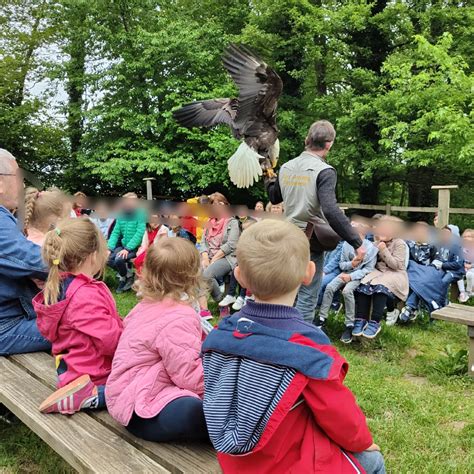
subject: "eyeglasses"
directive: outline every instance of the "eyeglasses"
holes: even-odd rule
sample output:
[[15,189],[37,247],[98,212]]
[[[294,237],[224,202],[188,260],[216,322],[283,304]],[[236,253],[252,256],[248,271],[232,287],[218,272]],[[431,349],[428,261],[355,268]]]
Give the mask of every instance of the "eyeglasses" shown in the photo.
[[20,168],[19,167],[16,173],[0,173],[0,176],[15,176],[21,179],[21,180],[25,180],[28,182],[40,191],[44,189],[44,186],[40,179],[39,179],[32,173],[24,169]]

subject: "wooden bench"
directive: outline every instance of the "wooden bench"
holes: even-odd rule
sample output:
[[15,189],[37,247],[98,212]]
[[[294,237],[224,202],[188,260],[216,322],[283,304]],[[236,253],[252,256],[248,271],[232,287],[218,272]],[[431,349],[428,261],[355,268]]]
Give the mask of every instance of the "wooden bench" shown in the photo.
[[72,416],[56,415],[43,415],[38,410],[38,406],[55,388],[56,376],[52,357],[45,353],[19,354],[11,357],[0,357],[0,403],[5,406],[79,472],[116,473],[221,473],[215,452],[210,445],[199,444],[155,443],[142,440],[133,436],[122,426],[112,419],[106,411],[94,411],[77,413]]
[[451,303],[447,306],[431,313],[432,318],[465,325],[467,326],[468,336],[469,339],[468,372],[471,377],[474,377],[474,307],[470,307],[465,305]]

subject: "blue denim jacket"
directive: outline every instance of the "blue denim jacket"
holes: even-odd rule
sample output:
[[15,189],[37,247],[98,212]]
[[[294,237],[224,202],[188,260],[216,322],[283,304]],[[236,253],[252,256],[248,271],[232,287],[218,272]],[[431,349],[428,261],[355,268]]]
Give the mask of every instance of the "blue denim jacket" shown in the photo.
[[45,280],[47,276],[47,271],[41,257],[41,248],[26,239],[17,226],[16,220],[8,210],[0,205],[0,333],[5,332],[15,325],[23,318],[32,319],[36,317],[32,304],[32,299],[38,290],[31,278]]
[[323,271],[325,275],[336,273],[341,273],[339,266],[339,264],[342,252],[342,248],[344,243],[345,242],[341,240],[338,244],[335,249],[330,252],[327,252],[325,256],[324,267]]

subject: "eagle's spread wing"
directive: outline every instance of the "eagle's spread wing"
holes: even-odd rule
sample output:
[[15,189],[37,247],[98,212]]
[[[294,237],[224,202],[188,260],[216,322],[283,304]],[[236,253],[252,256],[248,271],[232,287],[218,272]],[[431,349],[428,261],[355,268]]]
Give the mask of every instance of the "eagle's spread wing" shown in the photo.
[[231,44],[228,48],[223,58],[224,66],[232,77],[239,89],[238,106],[238,110],[237,115],[234,121],[235,127],[243,134],[248,134],[251,128],[258,126],[258,122],[262,119],[270,119],[275,113],[278,98],[281,94],[283,85],[281,79],[275,71],[246,48],[242,46]]
[[173,116],[182,126],[190,128],[193,127],[212,127],[219,124],[226,124],[231,126],[236,115],[237,109],[237,101],[234,99],[223,98],[221,99],[213,99],[195,102],[188,104],[173,112]]

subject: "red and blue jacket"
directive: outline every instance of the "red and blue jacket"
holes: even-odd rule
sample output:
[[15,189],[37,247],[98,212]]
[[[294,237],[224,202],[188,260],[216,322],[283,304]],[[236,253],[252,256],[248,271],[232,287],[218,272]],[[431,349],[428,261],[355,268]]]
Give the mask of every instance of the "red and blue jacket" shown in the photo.
[[222,320],[218,327],[210,333],[203,345],[203,359],[205,383],[204,411],[211,440],[218,453],[219,462],[225,474],[240,473],[252,474],[279,473],[354,473],[365,472],[350,453],[365,451],[373,442],[365,417],[350,390],[343,385],[348,366],[321,330],[305,322],[296,309],[285,306],[249,302],[240,312]]

